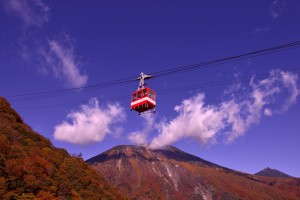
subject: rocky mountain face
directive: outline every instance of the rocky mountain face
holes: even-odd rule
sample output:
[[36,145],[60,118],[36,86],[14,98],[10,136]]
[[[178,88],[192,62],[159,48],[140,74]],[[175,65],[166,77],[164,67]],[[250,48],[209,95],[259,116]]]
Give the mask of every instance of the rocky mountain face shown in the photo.
[[174,147],[170,146],[164,150],[151,150],[145,147],[121,145],[113,148],[86,161],[89,164],[99,173],[103,175],[110,183],[127,195],[131,199],[161,199],[182,200],[195,199],[199,200],[203,199],[207,200],[214,199],[226,200],[245,199],[300,199],[300,179],[292,178],[279,178],[258,176],[239,172],[225,168],[186,153]]
[[98,174],[92,169],[79,157],[69,155],[66,150],[54,147],[49,140],[34,131],[27,125],[23,121],[16,111],[12,109],[10,105],[4,98],[0,97],[0,199],[43,199],[48,200],[57,199],[61,200],[68,199],[126,199],[126,197],[120,193],[105,180],[102,176]]
[[263,176],[272,177],[282,177],[288,178],[290,177],[291,179],[291,176],[284,173],[275,169],[272,169],[268,167],[256,173],[255,175]]

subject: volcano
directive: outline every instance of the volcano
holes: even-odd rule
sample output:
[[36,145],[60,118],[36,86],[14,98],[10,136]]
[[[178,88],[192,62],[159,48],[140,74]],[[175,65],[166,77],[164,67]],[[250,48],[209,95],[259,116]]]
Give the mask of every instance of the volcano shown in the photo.
[[131,199],[170,199],[174,200],[199,199],[271,199],[300,199],[300,179],[294,178],[264,177],[240,172],[223,167],[187,153],[173,146],[169,146],[163,150],[152,150],[146,147],[125,145],[120,145],[85,161],[90,165],[100,174],[102,174],[108,181],[112,185],[126,195]]
[[268,167],[256,173],[256,175],[264,176],[273,177],[291,177],[291,176],[275,169],[273,169]]

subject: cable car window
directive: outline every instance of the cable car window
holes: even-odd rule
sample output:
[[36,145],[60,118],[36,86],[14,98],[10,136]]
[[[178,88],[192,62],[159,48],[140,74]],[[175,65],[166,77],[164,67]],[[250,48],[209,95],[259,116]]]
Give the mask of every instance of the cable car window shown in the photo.
[[138,91],[137,98],[142,98],[142,91],[140,91],[139,93]]
[[143,91],[143,95],[144,97],[147,96],[147,90],[145,88]]
[[136,99],[136,93],[132,94],[132,101],[135,101]]
[[154,100],[155,100],[155,95],[153,91],[151,90],[149,90],[149,97]]

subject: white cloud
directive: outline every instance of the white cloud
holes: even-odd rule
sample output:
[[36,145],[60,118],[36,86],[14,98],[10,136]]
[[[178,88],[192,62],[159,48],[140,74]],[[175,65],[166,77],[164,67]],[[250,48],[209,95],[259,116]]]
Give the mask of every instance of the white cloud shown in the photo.
[[272,3],[269,8],[269,13],[272,19],[271,20],[269,24],[267,25],[257,27],[253,32],[255,35],[269,32],[272,28],[273,21],[278,18],[285,12],[288,10],[289,4],[289,0],[273,0]]
[[[22,58],[31,65],[36,65],[37,62],[40,65],[37,71],[45,75],[54,74],[55,77],[65,82],[67,86],[76,87],[80,87],[86,85],[88,77],[80,71],[80,63],[77,58],[74,51],[74,46],[70,38],[67,34],[63,34],[63,37],[59,39],[51,39],[44,43],[38,41],[34,35],[27,35],[26,32],[20,40],[20,49]],[[18,16],[26,27],[33,26],[40,26],[48,21],[50,9],[44,0],[2,0],[2,4],[6,12]]]
[[264,114],[267,116],[272,116],[273,115],[271,110],[269,108],[265,108],[264,110]]
[[[251,91],[249,95],[245,96],[241,99],[235,97],[228,101],[222,103],[223,109],[223,113],[225,114],[226,126],[229,127],[229,131],[227,133],[227,141],[230,142],[243,135],[251,126],[259,123],[261,119],[262,113],[269,116],[273,115],[273,110],[275,110],[277,114],[287,110],[292,104],[296,103],[297,97],[299,94],[297,86],[297,82],[298,78],[296,74],[279,70],[271,70],[269,77],[259,81],[256,84],[253,77],[250,83]],[[228,104],[233,104],[229,107],[223,106]],[[226,116],[226,113],[234,113],[232,114]],[[285,99],[282,103],[282,98]],[[272,111],[271,106],[273,109]]]
[[271,28],[270,24],[269,26],[266,26],[258,27],[254,30],[254,34],[257,34],[255,35],[262,33],[269,32]]
[[205,105],[204,98],[204,94],[199,94],[189,99],[186,99],[179,105],[175,107],[175,111],[179,113],[178,116],[169,122],[160,124],[159,129],[160,134],[151,141],[150,146],[152,148],[162,148],[173,143],[183,139],[191,137],[196,139],[202,143],[206,143],[210,141],[214,142],[214,137],[220,130],[224,128],[223,118],[222,114],[216,106]]
[[74,50],[74,46],[69,37],[66,34],[62,40],[48,40],[47,45],[40,47],[36,52],[42,57],[41,68],[44,74],[47,74],[49,69],[56,77],[66,82],[68,86],[76,87],[80,87],[86,85],[88,78],[88,76],[80,72],[80,62],[76,58]]
[[112,130],[120,130],[116,127],[111,127],[114,125],[125,120],[125,114],[122,108],[119,104],[108,104],[106,108],[100,108],[98,100],[93,97],[87,105],[81,105],[81,110],[72,112],[67,115],[71,122],[65,121],[55,127],[54,134],[54,138],[57,140],[64,141],[77,144],[87,144],[102,141],[106,135],[112,133]]
[[135,144],[145,146],[148,144],[147,139],[147,134],[143,133],[145,132],[139,131],[135,131],[137,132],[133,132],[129,134],[128,139]]
[[24,24],[24,25],[28,27],[31,26],[40,26],[46,22],[47,22],[49,18],[48,19],[50,9],[44,2],[43,0],[3,0],[4,9],[8,12],[8,13],[13,14],[20,18],[20,19]]
[[287,4],[286,0],[274,0],[272,3],[271,7],[270,8],[270,14],[273,19],[275,19],[279,17],[285,10],[286,12],[287,6]]
[[297,75],[290,72],[278,71],[275,73],[280,73],[284,86],[288,89],[290,94],[291,94],[286,100],[281,110],[283,111],[287,111],[292,105],[296,103],[298,95],[300,95],[300,91],[297,85],[297,79],[298,79]]
[[147,114],[145,115],[141,115],[142,118],[144,122],[144,129],[141,131],[137,131],[133,132],[128,135],[128,139],[132,142],[138,145],[142,145],[144,146],[148,145],[148,141],[147,140],[148,136],[153,129],[154,127],[155,116],[151,114]]
[[160,124],[158,137],[157,135],[150,144],[150,148],[162,148],[173,143],[186,138],[196,138],[201,144],[215,143],[217,135],[222,135],[226,137],[227,142],[231,142],[243,135],[254,125],[259,123],[261,119],[262,113],[269,115],[273,113],[272,109],[282,112],[286,110],[295,103],[299,94],[299,90],[297,86],[298,75],[289,72],[285,72],[278,70],[272,70],[269,77],[256,82],[254,78],[250,82],[250,91],[245,91],[244,95],[237,89],[236,94],[230,94],[229,99],[224,101],[217,105],[209,105],[204,102],[204,94],[200,93],[188,99],[183,100],[181,104],[175,107],[175,111],[179,114],[176,117],[168,122],[164,122]]

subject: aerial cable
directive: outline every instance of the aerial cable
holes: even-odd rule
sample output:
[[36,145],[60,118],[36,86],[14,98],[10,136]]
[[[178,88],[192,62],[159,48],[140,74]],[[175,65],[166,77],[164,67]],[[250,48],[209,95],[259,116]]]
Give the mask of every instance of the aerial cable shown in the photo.
[[229,57],[213,60],[200,63],[186,66],[173,68],[159,71],[151,73],[154,77],[166,76],[169,75],[182,72],[191,70],[197,68],[206,68],[211,66],[215,64],[220,64],[225,63],[230,61],[234,61],[246,59],[253,57],[265,55],[266,54],[275,53],[279,51],[285,50],[298,47],[300,46],[300,41],[296,41],[298,42],[294,42],[265,49],[247,53]]
[[[159,77],[171,75],[178,73],[182,73],[188,71],[196,69],[201,69],[228,62],[236,61],[253,57],[260,56],[281,51],[286,50],[293,48],[298,48],[300,45],[300,41],[290,43],[281,45],[256,51],[238,55],[204,62],[196,64],[167,69],[154,72],[149,74],[154,77]],[[70,88],[55,90],[46,91],[30,93],[7,96],[12,98],[25,97],[29,99],[34,98],[32,99],[37,99],[54,95],[59,95],[65,93],[77,91],[82,90],[90,90],[108,87],[115,86],[128,83],[135,82],[135,76],[125,78],[96,84],[79,87]]]
[[[213,87],[228,85],[231,85],[246,82],[244,81],[249,81],[254,77],[252,76],[250,77],[243,77],[236,79],[227,79],[214,82],[207,82],[189,85],[184,86],[180,87],[173,88],[161,90],[157,90],[157,92],[159,95],[163,95],[173,93],[175,93],[188,90],[195,89],[201,89]],[[261,79],[269,77],[269,73],[265,73],[263,74],[257,74],[256,73],[255,78]],[[289,72],[300,73],[300,70],[298,69],[291,69],[293,70],[289,70]]]
[[118,85],[128,83],[134,82],[136,81],[131,79],[131,80],[127,78],[127,81],[126,79],[122,79],[117,81],[113,81],[97,84],[80,87],[72,88],[57,90],[41,92],[31,93],[22,94],[9,96],[6,97],[14,98],[14,100],[19,101],[32,100],[36,100],[47,97],[54,97],[66,95],[71,92],[80,91],[80,90],[89,91],[95,90],[101,87],[102,88],[104,88]]
[[134,77],[128,77],[130,78],[125,78],[113,81],[106,82],[97,84],[83,86],[81,87],[68,88],[64,89],[54,90],[40,92],[28,93],[15,95],[7,96],[8,97],[19,97],[28,96],[35,95],[33,96],[40,95],[49,95],[61,93],[66,92],[72,92],[77,90],[90,89],[100,87],[108,87],[113,85],[117,85],[127,83],[133,82],[136,81],[132,78]]
[[[217,81],[209,82],[195,83],[197,84],[187,85],[168,89],[156,90],[157,94],[162,95],[163,95],[182,92],[189,90],[200,89],[222,86],[227,85],[232,85],[245,82],[245,81],[249,81],[251,80],[253,76],[244,76],[237,79],[226,79]],[[19,108],[35,108],[37,109],[57,107],[61,106],[72,105],[76,105],[79,103],[86,103],[86,99],[85,101],[80,101],[51,105],[42,105],[37,107],[37,106],[32,107],[22,106]],[[130,98],[130,95],[120,95],[118,96],[99,98],[99,101],[117,100],[120,101],[120,100],[124,100],[128,101],[128,98]],[[261,79],[269,77],[269,73],[264,73],[260,74],[255,74],[255,78]],[[300,69],[288,69],[289,72],[300,73]]]

